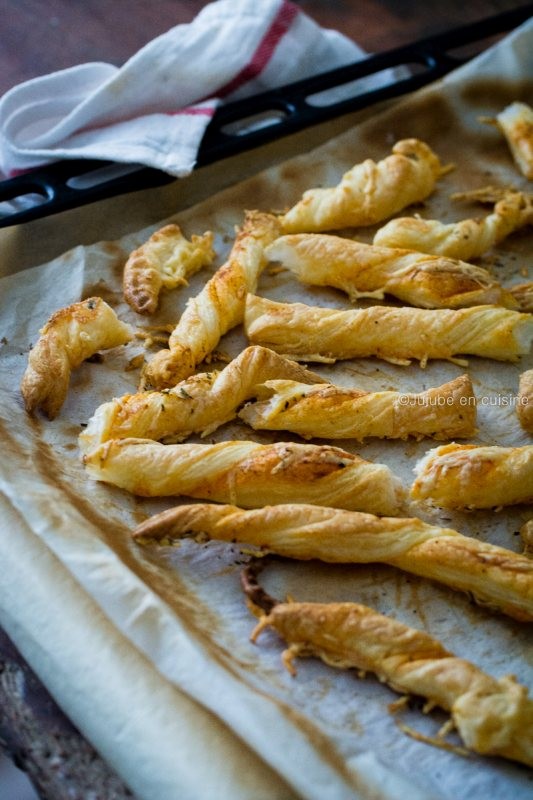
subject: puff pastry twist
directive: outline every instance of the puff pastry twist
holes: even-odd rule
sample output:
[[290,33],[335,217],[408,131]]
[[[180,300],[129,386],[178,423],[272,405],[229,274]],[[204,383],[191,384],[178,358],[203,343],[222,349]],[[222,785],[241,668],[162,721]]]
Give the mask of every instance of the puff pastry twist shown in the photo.
[[463,375],[440,386],[418,393],[404,393],[396,391],[369,392],[327,384],[309,385],[291,380],[276,379],[267,381],[258,391],[259,401],[247,404],[239,413],[239,417],[255,429],[288,430],[306,438],[351,439],[362,440],[369,437],[388,438],[400,438],[429,436],[439,439],[473,436],[475,432],[476,412],[476,401],[469,375]]
[[206,284],[200,293],[189,301],[184,312],[169,339],[169,349],[158,352],[145,367],[142,378],[142,388],[168,388],[192,374],[197,366],[216,346],[222,335],[242,321],[247,293],[255,290],[260,273],[266,263],[263,248],[279,235],[279,221],[272,215],[257,211],[247,211],[243,225],[239,230],[228,260]]
[[133,332],[130,326],[119,320],[112,308],[99,297],[92,297],[56,311],[41,330],[39,338],[29,354],[27,367],[21,382],[21,391],[27,412],[32,413],[40,407],[50,420],[56,417],[67,396],[71,371],[98,351],[125,344],[133,338]]
[[454,725],[466,747],[480,754],[500,756],[533,766],[533,702],[526,687],[519,684],[513,675],[495,679],[470,662],[452,654],[438,641],[425,632],[409,627],[366,606],[354,603],[333,603],[292,602],[276,604],[269,613],[262,617],[252,633],[253,642],[266,627],[272,628],[288,645],[282,656],[283,664],[295,675],[293,659],[300,656],[318,657],[330,666],[343,669],[351,668],[371,672],[397,692],[421,696],[427,699],[429,707],[437,706],[449,712]]
[[285,359],[271,350],[252,345],[243,351],[220,372],[199,373],[181,382],[171,389],[126,395],[103,404],[98,408],[79,438],[80,449],[85,453],[107,440],[132,437],[158,440],[175,441],[183,440],[193,433],[201,433],[204,437],[236,416],[237,410],[243,402],[256,394],[258,385],[274,378],[292,379],[304,383],[320,383],[323,379],[293,361]]
[[171,496],[181,495],[220,502],[229,502],[252,508],[262,505],[286,502],[301,502],[353,509],[365,509],[377,514],[395,515],[402,507],[404,492],[398,480],[385,465],[372,463],[334,446],[277,442],[268,446],[249,441],[226,441],[215,444],[187,444],[165,445],[142,439],[109,440],[85,455],[83,460],[91,477],[117,486],[144,497]]
[[533,181],[533,109],[527,103],[513,102],[497,115],[496,122],[499,128],[504,135],[516,164],[524,176]]
[[328,234],[296,234],[281,237],[266,249],[266,254],[270,259],[279,261],[296,275],[301,282],[315,286],[330,286],[346,292],[352,300],[367,296],[382,299],[386,293],[412,305],[425,308],[456,308],[485,304],[494,304],[514,308],[518,305],[512,294],[506,290],[483,268],[443,256],[426,255],[415,250],[397,249],[372,245]]
[[427,144],[417,139],[406,139],[398,142],[392,147],[392,154],[377,163],[370,159],[356,165],[345,174],[339,184],[332,188],[317,188],[306,191],[300,201],[283,215],[281,220],[284,232],[289,233],[320,231],[355,226],[369,226],[387,218],[411,204],[422,200],[433,192],[437,179],[449,169],[443,168],[438,157]]
[[300,303],[284,304],[249,294],[246,305],[245,330],[250,341],[291,356],[298,360],[327,361],[374,356],[398,364],[408,365],[411,359],[417,359],[424,366],[429,359],[448,359],[465,366],[465,362],[454,358],[457,354],[470,354],[503,361],[515,361],[520,356],[529,352],[533,335],[533,316],[493,305],[476,306],[463,309],[423,309],[374,306],[364,309],[340,310],[309,306]]
[[137,541],[145,543],[155,540],[168,544],[188,534],[204,534],[213,539],[252,545],[282,556],[300,560],[316,559],[330,563],[385,563],[411,573],[437,581],[453,589],[468,592],[479,602],[522,621],[533,621],[533,562],[524,556],[461,534],[454,530],[428,524],[417,518],[378,517],[371,514],[309,505],[289,503],[247,511],[232,505],[199,504],[178,506],[154,516],[140,525],[133,534]]
[[155,312],[158,305],[161,288],[171,289],[187,285],[187,278],[203,267],[211,264],[216,254],[212,248],[213,234],[209,231],[201,236],[193,235],[188,241],[177,224],[169,224],[158,230],[142,245],[131,253],[125,264],[123,276],[123,290],[126,301],[137,313],[150,314]]
[[411,497],[416,500],[429,500],[437,506],[448,508],[490,508],[522,503],[533,503],[533,445],[517,447],[483,446],[451,443],[431,450],[415,466],[416,479],[411,489]]
[[520,535],[523,547],[523,554],[531,558],[533,555],[533,518],[523,524],[520,529]]
[[533,434],[533,369],[524,372],[520,377],[518,399],[517,412],[520,423],[526,431]]
[[533,197],[521,192],[487,187],[480,190],[452,195],[453,199],[474,200],[485,202],[495,202],[494,211],[483,219],[466,219],[446,225],[438,220],[428,220],[417,217],[405,217],[393,219],[377,231],[373,240],[374,244],[384,247],[413,249],[426,253],[449,257],[466,261],[479,257],[514,231],[533,222]]
[[527,283],[517,284],[509,287],[509,290],[515,299],[515,300],[520,311],[528,313],[533,313],[533,282],[525,282]]

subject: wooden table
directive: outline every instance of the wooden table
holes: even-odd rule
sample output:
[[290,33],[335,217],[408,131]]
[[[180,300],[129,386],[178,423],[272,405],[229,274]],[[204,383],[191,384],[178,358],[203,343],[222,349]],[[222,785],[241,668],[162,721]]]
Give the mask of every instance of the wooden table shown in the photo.
[[[151,39],[178,24],[189,22],[206,3],[199,0],[113,0],[86,0],[82,3],[73,3],[69,0],[0,0],[3,39],[0,51],[0,95],[21,81],[86,61],[106,61],[119,65]],[[82,800],[89,796],[106,800],[117,800],[133,796],[122,782],[105,764],[64,715],[4,633],[0,629],[0,744],[22,769],[26,770],[41,797],[47,800]],[[300,0],[298,5],[322,26],[341,30],[370,52],[384,51],[503,11],[518,8],[525,3],[508,0],[433,0],[430,4],[416,0],[351,0]]]

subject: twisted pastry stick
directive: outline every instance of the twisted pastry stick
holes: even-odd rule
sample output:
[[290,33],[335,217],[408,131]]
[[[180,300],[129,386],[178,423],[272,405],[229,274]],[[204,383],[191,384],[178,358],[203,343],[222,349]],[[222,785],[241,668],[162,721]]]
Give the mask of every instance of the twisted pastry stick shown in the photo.
[[255,291],[259,276],[266,262],[263,248],[279,235],[279,222],[274,216],[257,211],[247,211],[243,225],[239,231],[228,259],[207,283],[198,295],[190,300],[177,326],[169,338],[169,349],[158,352],[146,366],[142,378],[142,388],[169,388],[193,373],[195,368],[215,347],[224,333],[242,322],[247,292]]
[[169,390],[138,393],[117,398],[103,404],[98,408],[79,438],[80,449],[85,453],[109,439],[140,438],[177,441],[199,431],[205,436],[235,417],[238,407],[246,400],[255,395],[258,384],[276,378],[292,379],[304,383],[319,383],[323,380],[317,375],[265,348],[252,345],[243,351],[220,372],[201,373],[190,377]]
[[533,434],[533,369],[523,372],[520,377],[518,399],[517,412],[520,423],[526,431]]
[[[373,673],[396,692],[421,696],[427,699],[429,708],[438,706],[451,714],[452,721],[466,747],[480,754],[501,756],[533,766],[533,701],[528,695],[528,690],[512,676],[495,679],[470,662],[456,656],[446,650],[440,642],[424,632],[407,626],[361,604],[351,603],[278,602],[262,591],[248,569],[242,577],[243,588],[250,602],[253,613],[263,612],[250,638],[254,643],[262,631],[270,627],[289,645],[282,655],[282,662],[292,675],[297,674],[293,662],[296,657],[317,657],[331,667],[343,669],[355,668],[360,671]],[[450,726],[446,725],[433,743],[438,743]]]
[[428,145],[418,139],[406,139],[396,143],[392,149],[392,154],[377,163],[368,159],[350,169],[336,187],[312,189],[304,193],[302,199],[281,218],[284,233],[292,233],[330,230],[353,226],[364,226],[371,225],[389,217],[412,203],[423,200],[433,191],[437,179],[449,169],[443,168],[438,158]]
[[504,135],[516,164],[524,176],[533,181],[533,109],[525,103],[515,102],[505,108],[496,118],[496,122],[499,128]]
[[161,287],[169,289],[187,285],[187,278],[203,267],[211,264],[215,256],[212,246],[214,236],[210,231],[201,236],[193,235],[190,242],[186,239],[178,225],[170,224],[158,230],[141,246],[131,253],[124,267],[123,280],[123,290],[125,299],[136,312],[143,314],[152,314],[157,309]]
[[408,572],[432,579],[454,589],[469,592],[480,604],[487,605],[521,621],[533,621],[533,561],[505,549],[462,535],[456,531],[429,524],[417,518],[377,517],[369,514],[303,504],[288,503],[245,512],[233,505],[196,504],[174,507],[145,521],[132,534],[142,545],[155,540],[168,544],[187,534],[204,534],[212,539],[253,545],[279,555],[300,560],[318,559],[330,563],[386,563]]
[[530,519],[521,526],[520,531],[520,535],[523,547],[523,554],[529,558],[533,557],[533,519]]
[[517,304],[513,296],[498,284],[484,268],[441,256],[425,255],[415,250],[395,249],[370,245],[336,236],[324,234],[297,234],[281,237],[266,249],[266,254],[270,259],[279,261],[293,272],[304,283],[316,286],[331,286],[342,290],[348,294],[351,300],[366,296],[382,298],[386,292],[412,305],[427,308],[455,308],[485,304],[494,304],[514,308]]
[[20,386],[26,409],[31,414],[40,407],[50,420],[56,417],[67,395],[71,371],[98,351],[115,347],[126,343],[132,339],[133,333],[130,326],[120,321],[111,307],[99,297],[92,297],[56,311],[41,330],[39,339],[28,355],[28,364]]
[[478,200],[482,202],[495,202],[493,213],[481,219],[465,219],[455,223],[445,224],[437,220],[427,220],[416,217],[404,217],[391,220],[375,234],[373,241],[374,245],[393,248],[404,248],[467,261],[478,257],[508,236],[512,232],[533,222],[533,196],[521,192],[488,187],[480,190],[452,195],[453,199]]
[[374,356],[397,364],[406,365],[413,359],[419,360],[424,367],[429,359],[453,360],[462,365],[466,363],[453,358],[459,354],[468,354],[506,361],[515,361],[520,356],[529,352],[533,335],[533,316],[499,307],[486,305],[454,310],[444,309],[431,310],[400,307],[373,306],[365,309],[340,310],[308,306],[300,303],[284,304],[249,294],[246,305],[245,330],[250,341],[291,356],[297,360],[326,361]]
[[509,292],[513,295],[520,311],[528,313],[533,313],[533,282],[528,282],[519,284],[509,287]]
[[411,394],[394,391],[369,392],[327,384],[309,385],[290,380],[267,380],[259,392],[260,401],[246,405],[238,415],[254,429],[287,430],[307,438],[352,439],[362,440],[368,437],[399,438],[431,436],[438,439],[473,436],[475,432],[476,408],[472,384],[468,375],[463,375],[445,384],[417,394]]
[[404,493],[398,480],[385,465],[371,463],[341,449],[327,445],[296,444],[279,442],[269,445],[262,445],[249,441],[226,441],[211,445],[201,444],[165,445],[141,439],[109,440],[85,455],[83,460],[92,478],[119,486],[137,495],[148,497],[183,495],[220,502],[231,502],[248,507],[285,502],[306,503],[370,511],[374,513],[394,515],[401,510]]
[[517,447],[482,446],[450,443],[431,450],[417,464],[415,470],[417,477],[411,489],[411,497],[416,500],[429,500],[437,506],[448,508],[487,508],[533,502],[533,445]]

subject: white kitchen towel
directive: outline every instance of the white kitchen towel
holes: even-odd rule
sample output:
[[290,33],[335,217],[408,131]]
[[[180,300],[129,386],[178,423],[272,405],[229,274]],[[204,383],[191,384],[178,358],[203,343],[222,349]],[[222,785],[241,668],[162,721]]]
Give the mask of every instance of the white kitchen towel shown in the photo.
[[0,169],[9,177],[48,163],[67,158],[94,158],[153,166],[178,177],[188,174],[194,167],[201,139],[218,103],[242,98],[363,58],[365,51],[340,33],[322,28],[287,0],[219,0],[205,6],[191,23],[176,26],[146,45],[120,68],[106,63],[87,63],[30,80],[9,90],[0,101]]

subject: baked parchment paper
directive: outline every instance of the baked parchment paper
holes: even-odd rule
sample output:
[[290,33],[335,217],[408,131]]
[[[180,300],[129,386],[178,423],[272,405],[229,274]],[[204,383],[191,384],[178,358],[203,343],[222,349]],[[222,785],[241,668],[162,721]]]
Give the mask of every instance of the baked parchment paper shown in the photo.
[[[398,696],[371,677],[361,681],[354,672],[335,670],[313,660],[300,660],[296,679],[281,666],[282,643],[272,634],[264,634],[256,646],[247,639],[254,624],[239,588],[239,573],[246,557],[236,545],[186,541],[178,548],[139,548],[131,542],[130,531],[146,516],[173,504],[172,500],[145,500],[88,479],[78,456],[77,437],[100,402],[136,389],[139,373],[126,367],[144,349],[140,341],[105,354],[101,363],[86,363],[73,373],[68,399],[54,422],[26,416],[18,389],[30,348],[45,320],[58,308],[96,293],[108,301],[122,318],[137,327],[176,322],[188,297],[196,294],[210,274],[205,269],[192,278],[187,290],[165,293],[157,317],[148,321],[129,311],[121,296],[121,271],[127,255],[161,223],[119,239],[75,248],[49,263],[17,273],[8,264],[1,282],[0,417],[1,434],[0,495],[1,622],[80,728],[119,771],[138,797],[387,798],[530,797],[533,786],[531,770],[499,759],[460,756],[416,741],[401,732],[387,707]],[[428,141],[444,162],[456,165],[418,212],[447,221],[486,211],[449,201],[450,193],[493,184],[532,188],[516,169],[499,131],[479,121],[515,99],[533,101],[533,25],[529,23],[447,79],[398,103],[315,149],[237,184],[176,215],[186,234],[214,231],[218,265],[223,262],[245,208],[284,209],[308,187],[334,184],[345,170],[364,158],[382,159],[397,139],[414,136]],[[524,685],[533,686],[531,634],[528,627],[473,605],[466,596],[384,566],[339,566],[287,562],[265,572],[264,583],[275,595],[307,600],[362,602],[433,634],[452,652],[469,659],[495,676],[513,673]],[[516,422],[515,403],[519,371],[533,366],[531,355],[515,365],[470,358],[468,367],[478,399],[478,435],[471,441],[507,445],[532,443]],[[333,382],[370,389],[422,390],[461,374],[465,368],[445,362],[400,367],[371,359],[311,367]],[[519,551],[518,529],[532,514],[531,508],[515,507],[496,512],[450,513],[418,509],[422,517]],[[530,229],[516,234],[480,261],[508,285],[530,279],[533,236]],[[343,447],[389,465],[409,486],[415,461],[435,444],[428,441],[341,443]],[[302,287],[288,273],[265,270],[257,292],[271,298],[347,308],[350,302],[340,292]],[[291,436],[252,432],[243,424],[230,422],[207,440],[237,438],[268,442]],[[402,713],[401,720],[426,735],[434,734],[446,716],[414,709]],[[247,344],[239,328],[223,338],[219,350],[233,357]],[[356,237],[369,242],[375,229],[359,229]]]

